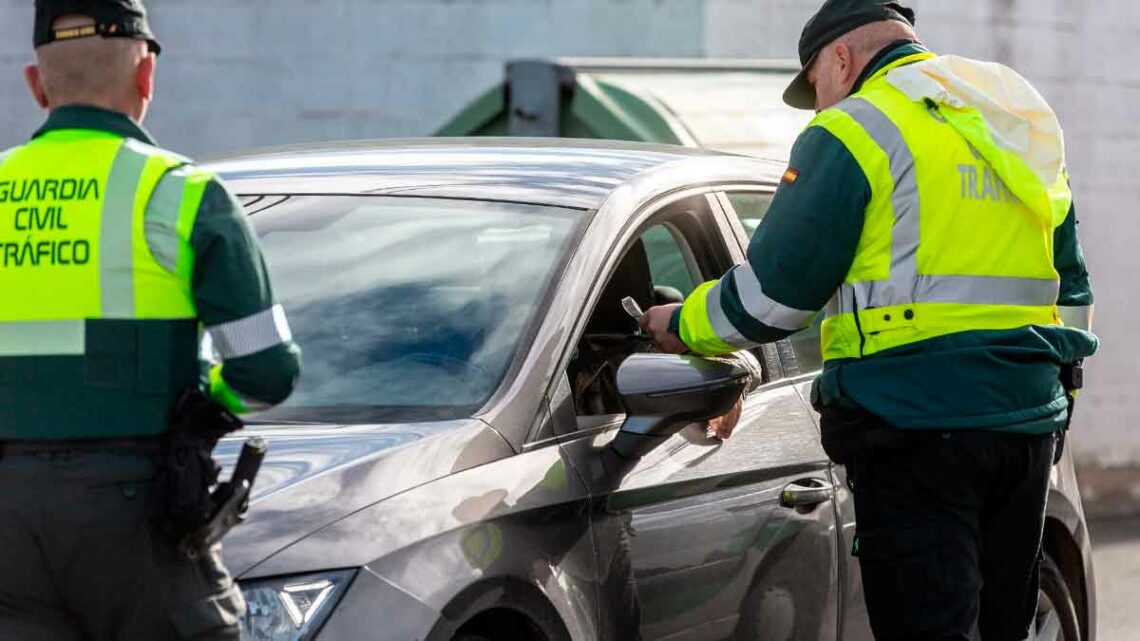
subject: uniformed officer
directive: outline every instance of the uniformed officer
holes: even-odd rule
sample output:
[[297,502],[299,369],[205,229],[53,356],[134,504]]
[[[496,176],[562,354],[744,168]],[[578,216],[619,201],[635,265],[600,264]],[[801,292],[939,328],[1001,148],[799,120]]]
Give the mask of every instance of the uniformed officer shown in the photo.
[[651,308],[641,321],[664,348],[716,355],[780,339],[811,324],[821,309],[824,369],[812,397],[822,416],[823,445],[833,460],[846,465],[855,489],[858,553],[872,628],[879,641],[930,639],[1024,640],[1035,610],[1045,500],[1056,435],[1066,430],[1074,364],[1098,349],[1095,335],[1062,324],[1062,307],[1091,309],[1092,294],[1079,243],[1065,167],[1061,129],[1053,111],[1023,78],[1003,66],[930,53],[915,36],[913,11],[897,3],[874,0],[828,0],[804,28],[799,54],[804,68],[784,96],[789,105],[819,112],[794,146],[787,171],[748,251],[748,263],[695,291],[682,306]]
[[[160,50],[140,0],[37,0],[34,37],[37,61],[25,73],[34,99],[51,114],[29,142],[0,155],[0,421],[0,638],[28,640],[236,639],[244,602],[215,549],[193,562],[178,553],[175,544],[155,534],[147,514],[158,439],[167,428],[171,407],[184,390],[201,385],[217,402],[237,413],[284,401],[299,373],[299,356],[280,305],[275,305],[261,254],[240,206],[217,178],[180,156],[159,148],[141,125],[153,95],[156,58]],[[204,374],[197,357],[201,326],[210,332],[215,352],[223,361]]]

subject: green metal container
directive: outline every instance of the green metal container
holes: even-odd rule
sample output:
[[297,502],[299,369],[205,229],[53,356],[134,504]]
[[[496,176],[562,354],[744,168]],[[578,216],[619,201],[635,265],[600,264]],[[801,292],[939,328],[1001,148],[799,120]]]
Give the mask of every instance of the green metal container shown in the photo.
[[525,136],[614,139],[673,144],[775,158],[786,158],[795,139],[813,115],[784,105],[781,93],[798,71],[798,64],[777,61],[681,59],[555,59],[509,61],[503,82],[483,93],[435,133],[439,136]]

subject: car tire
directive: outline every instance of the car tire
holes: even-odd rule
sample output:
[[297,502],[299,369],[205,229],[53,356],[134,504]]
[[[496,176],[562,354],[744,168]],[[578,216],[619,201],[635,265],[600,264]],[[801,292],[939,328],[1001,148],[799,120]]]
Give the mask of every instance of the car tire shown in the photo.
[[491,641],[485,637],[476,635],[464,635],[460,637],[456,637],[453,641]]
[[1031,630],[1030,641],[1081,641],[1080,627],[1075,603],[1063,575],[1054,561],[1046,555],[1040,567],[1040,580],[1037,610]]

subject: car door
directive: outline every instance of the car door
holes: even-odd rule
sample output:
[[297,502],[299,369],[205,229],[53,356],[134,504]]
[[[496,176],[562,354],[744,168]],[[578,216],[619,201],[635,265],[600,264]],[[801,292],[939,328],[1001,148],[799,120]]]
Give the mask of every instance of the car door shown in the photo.
[[[597,549],[603,620],[608,620],[613,638],[632,638],[636,627],[643,639],[771,639],[813,641],[836,639],[837,568],[830,474],[809,414],[789,379],[774,379],[754,389],[746,400],[742,418],[733,436],[724,442],[709,436],[704,425],[690,425],[616,478],[607,474],[598,457],[623,421],[619,405],[586,397],[597,379],[591,366],[571,366],[557,384],[563,391],[553,395],[554,414],[562,420],[562,447],[586,480],[591,497],[591,525]],[[716,196],[704,195],[660,207],[642,224],[631,246],[613,248],[624,256],[613,273],[600,275],[607,283],[601,299],[587,313],[591,315],[571,362],[592,361],[603,371],[612,364],[580,353],[593,349],[587,338],[623,329],[613,308],[625,291],[641,304],[669,301],[690,292],[699,282],[716,278],[732,263],[734,242],[727,237]],[[649,283],[639,283],[638,272],[648,272]]]
[[[872,641],[873,637],[867,616],[858,560],[850,554],[855,536],[854,498],[846,483],[846,470],[841,466],[832,469],[836,487],[835,514],[840,526],[837,530],[839,534],[841,602],[841,638],[845,641]],[[792,381],[805,404],[810,405],[810,388],[823,363],[820,339],[820,332],[823,316],[822,312],[817,314],[809,328],[773,345],[760,348],[765,362],[777,362],[784,375]],[[775,187],[757,185],[727,188],[716,196],[725,215],[724,220],[739,249],[738,262],[744,262],[750,241],[771,203]],[[811,417],[818,427],[818,414],[811,410]]]

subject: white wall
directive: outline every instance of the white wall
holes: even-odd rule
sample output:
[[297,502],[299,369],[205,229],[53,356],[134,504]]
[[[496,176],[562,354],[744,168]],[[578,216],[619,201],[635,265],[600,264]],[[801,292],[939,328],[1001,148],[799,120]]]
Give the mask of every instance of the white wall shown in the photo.
[[[152,0],[149,4],[154,26],[164,46],[159,73],[159,96],[148,125],[163,144],[192,155],[289,142],[335,139],[424,135],[502,77],[503,60],[519,56],[574,55],[691,56],[700,55],[703,0]],[[0,144],[14,143],[37,126],[39,118],[26,99],[18,67],[30,56],[31,0],[0,0],[0,107],[8,118],[0,124]]]
[[[523,56],[577,55],[794,57],[801,24],[820,3],[816,0],[152,0],[149,5],[166,50],[160,62],[159,98],[148,124],[163,145],[194,155],[279,143],[348,138],[424,135],[501,77],[504,59]],[[1140,369],[1140,330],[1132,330],[1131,319],[1139,317],[1140,221],[1132,211],[1140,193],[1132,162],[1140,153],[1140,128],[1131,116],[1140,99],[1140,4],[1129,0],[915,0],[920,31],[935,50],[1007,62],[1031,78],[1056,107],[1068,132],[1070,165],[1082,220],[1081,230],[1099,297],[1097,327],[1106,347],[1089,368],[1090,387],[1082,398],[1078,454],[1092,464],[1140,462],[1140,430],[1132,426]],[[42,120],[26,96],[19,69],[30,56],[31,0],[0,0],[0,147],[21,142]]]

